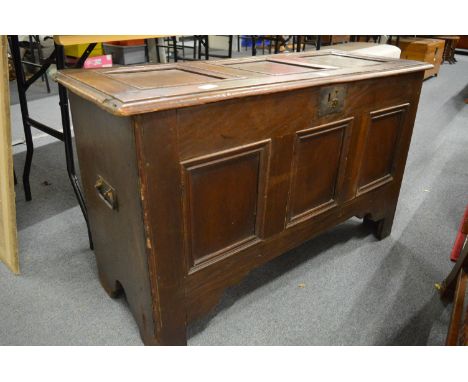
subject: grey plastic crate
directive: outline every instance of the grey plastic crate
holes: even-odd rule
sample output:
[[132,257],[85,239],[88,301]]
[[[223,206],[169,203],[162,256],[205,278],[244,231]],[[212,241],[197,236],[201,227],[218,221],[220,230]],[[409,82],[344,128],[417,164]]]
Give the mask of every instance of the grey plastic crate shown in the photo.
[[103,43],[103,47],[105,54],[111,54],[112,56],[113,63],[123,65],[127,65],[143,63],[147,62],[146,55],[146,45],[141,45],[125,46],[115,45]]

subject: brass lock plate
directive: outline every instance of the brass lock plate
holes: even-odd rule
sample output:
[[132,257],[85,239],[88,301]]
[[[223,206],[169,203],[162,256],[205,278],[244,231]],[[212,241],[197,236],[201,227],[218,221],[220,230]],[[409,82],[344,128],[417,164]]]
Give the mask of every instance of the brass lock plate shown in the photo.
[[347,89],[346,85],[337,85],[335,86],[331,86],[325,87],[320,90],[320,94],[319,117],[324,116],[329,114],[341,112],[344,108],[345,100]]

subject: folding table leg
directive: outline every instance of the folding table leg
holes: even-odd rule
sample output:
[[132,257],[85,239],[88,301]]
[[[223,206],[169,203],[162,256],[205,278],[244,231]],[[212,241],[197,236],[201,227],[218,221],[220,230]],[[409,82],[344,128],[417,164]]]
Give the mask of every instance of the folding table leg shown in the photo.
[[26,153],[26,158],[22,177],[25,196],[26,201],[30,201],[32,197],[31,194],[30,183],[29,178],[34,149],[31,130],[31,126],[28,121],[29,115],[26,94],[25,78],[21,60],[18,36],[14,35],[9,37],[10,48],[14,63],[19,98],[23,124],[24,131],[27,150]]
[[[76,174],[73,153],[73,145],[72,140],[70,118],[69,114],[68,97],[66,88],[59,84],[58,86],[59,92],[59,101],[61,112],[62,123],[64,138],[65,153],[66,157],[67,171],[70,181],[87,225],[90,248],[93,249],[93,243],[89,223],[86,205],[80,187]],[[63,46],[56,45],[56,59],[57,69],[60,70],[64,68],[64,55]]]

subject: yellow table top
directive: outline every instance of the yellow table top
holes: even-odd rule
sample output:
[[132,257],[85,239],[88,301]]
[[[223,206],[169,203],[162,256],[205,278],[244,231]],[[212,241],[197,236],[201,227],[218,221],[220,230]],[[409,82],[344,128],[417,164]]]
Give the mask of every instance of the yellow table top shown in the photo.
[[70,45],[85,44],[105,42],[112,41],[119,41],[140,39],[157,38],[167,37],[167,35],[54,35],[54,40],[56,44],[66,46]]

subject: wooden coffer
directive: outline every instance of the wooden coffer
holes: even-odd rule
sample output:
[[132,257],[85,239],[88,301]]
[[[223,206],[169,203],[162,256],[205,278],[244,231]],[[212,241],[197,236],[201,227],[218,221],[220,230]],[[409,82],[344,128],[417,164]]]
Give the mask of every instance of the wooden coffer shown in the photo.
[[237,59],[91,70],[63,70],[57,80],[69,89],[78,155],[101,283],[110,295],[117,296],[123,289],[145,344],[186,344],[186,325],[215,306],[226,287],[238,282],[252,269],[289,250],[329,228],[356,215],[375,226],[376,237],[382,238],[390,234],[424,73],[431,65],[419,62],[360,56],[331,51]]
[[444,40],[428,38],[415,38],[408,37],[404,38],[400,38],[398,46],[401,48],[401,53],[400,57],[404,59],[424,61],[433,65],[434,67],[425,71],[424,79],[438,75],[440,67],[442,63],[445,43]]

